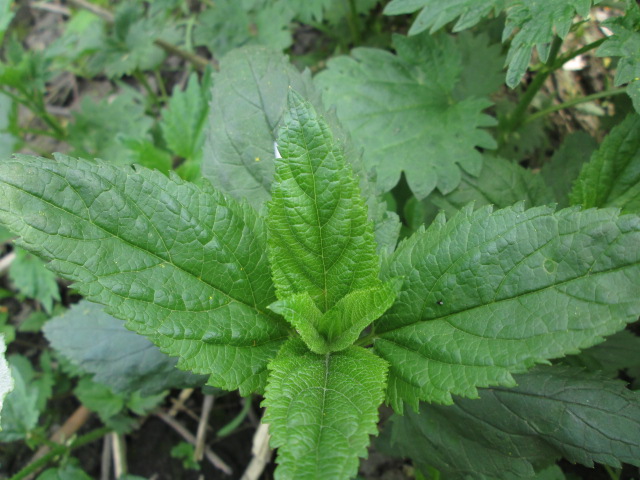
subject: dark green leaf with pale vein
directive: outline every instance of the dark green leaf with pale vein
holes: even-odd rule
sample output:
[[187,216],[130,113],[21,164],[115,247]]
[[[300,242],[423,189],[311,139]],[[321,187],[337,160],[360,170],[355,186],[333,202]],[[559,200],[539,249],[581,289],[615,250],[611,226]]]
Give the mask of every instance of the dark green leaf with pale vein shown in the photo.
[[289,108],[278,137],[278,145],[282,158],[276,160],[276,170],[268,216],[270,260],[279,299],[306,292],[310,295],[321,312],[327,312],[344,296],[353,291],[378,285],[378,259],[376,255],[372,226],[367,219],[366,209],[356,181],[344,159],[341,145],[335,141],[326,123],[315,111],[310,103],[291,90],[289,97]]
[[604,140],[589,162],[585,164],[569,195],[572,205],[581,205],[586,208],[597,207],[618,207],[624,212],[640,213],[640,114],[631,114],[620,125],[616,126]]
[[278,350],[287,333],[286,324],[265,309],[275,298],[266,256],[266,230],[251,208],[227,199],[209,187],[199,188],[174,176],[170,179],[160,173],[140,168],[116,167],[103,163],[78,160],[59,155],[55,161],[35,157],[19,156],[0,164],[0,220],[21,237],[21,246],[49,260],[51,269],[74,282],[78,290],[89,300],[107,305],[107,313],[126,320],[128,328],[148,337],[166,353],[179,357],[178,367],[210,376],[210,384],[227,389],[239,389],[244,394],[263,388],[266,380],[266,365]]
[[365,349],[353,346],[343,351],[324,355],[318,355],[309,351],[300,339],[294,339],[285,344],[278,356],[269,366],[270,372],[264,404],[267,408],[264,421],[270,425],[271,445],[278,448],[276,478],[280,480],[292,479],[327,480],[349,479],[357,473],[358,458],[366,455],[370,435],[377,434],[378,408],[383,399],[387,367],[386,362]]
[[238,198],[245,198],[256,208],[260,208],[270,197],[270,190],[273,174],[274,145],[278,126],[287,107],[287,95],[290,86],[307,98],[313,86],[308,74],[300,74],[284,55],[262,47],[248,47],[232,51],[220,61],[220,73],[214,74],[210,112],[205,135],[205,145],[201,171],[217,188]]
[[48,320],[43,329],[46,337],[53,348],[85,372],[95,374],[94,381],[110,386],[116,393],[129,393],[138,392],[144,395],[151,395],[170,388],[183,388],[199,386],[206,382],[207,377],[195,375],[176,368],[177,359],[164,354],[146,338],[125,328],[124,323],[106,313],[101,305],[82,300],[61,315]]
[[455,94],[468,88],[465,84],[457,88],[463,72],[463,48],[451,37],[443,35],[436,37],[425,34],[414,37],[394,36],[393,42],[398,54],[394,55],[384,50],[365,48],[354,49],[350,57],[338,57],[328,61],[328,68],[314,78],[323,91],[323,99],[326,105],[336,105],[339,120],[348,128],[355,144],[364,150],[364,160],[367,168],[375,170],[379,188],[385,192],[394,187],[404,171],[410,188],[418,198],[423,198],[436,188],[446,194],[459,185],[461,177],[460,167],[473,175],[479,173],[482,157],[475,147],[496,148],[495,140],[482,128],[495,124],[495,119],[481,112],[492,104],[487,97],[455,98]]
[[506,83],[513,88],[520,82],[529,64],[533,48],[537,47],[540,58],[545,62],[549,54],[549,44],[556,34],[564,39],[569,32],[576,15],[587,17],[592,4],[597,4],[600,0],[537,0],[533,2],[523,2],[519,0],[456,0],[452,1],[426,0],[393,0],[385,7],[384,14],[395,15],[410,13],[420,10],[409,32],[411,36],[429,29],[432,33],[457,18],[459,18],[452,31],[456,32],[472,27],[492,12],[496,14],[505,10],[507,18],[503,36],[504,40],[508,39],[514,31],[517,31],[511,41],[507,59],[508,69]]
[[403,416],[393,416],[392,437],[397,444],[398,452],[411,457],[420,465],[426,460],[449,478],[472,479],[488,478],[499,479],[534,478],[534,468],[554,462],[559,457],[591,467],[596,462],[616,467],[622,462],[636,465],[640,464],[640,394],[628,390],[622,382],[572,368],[554,366],[537,368],[528,373],[515,376],[518,386],[514,388],[494,388],[480,391],[480,400],[457,399],[453,406],[422,405],[419,414],[408,412]]
[[401,411],[403,400],[415,406],[419,400],[451,404],[451,394],[475,398],[478,387],[515,384],[511,374],[521,372],[540,362],[572,353],[595,344],[637,318],[640,313],[640,300],[637,293],[640,286],[640,218],[632,215],[620,216],[612,209],[580,211],[574,208],[554,212],[553,207],[538,207],[525,211],[521,204],[493,212],[490,206],[474,211],[468,206],[446,223],[440,215],[426,231],[420,231],[401,244],[382,271],[382,278],[404,277],[404,284],[396,302],[376,324],[375,351],[390,362],[388,401]]

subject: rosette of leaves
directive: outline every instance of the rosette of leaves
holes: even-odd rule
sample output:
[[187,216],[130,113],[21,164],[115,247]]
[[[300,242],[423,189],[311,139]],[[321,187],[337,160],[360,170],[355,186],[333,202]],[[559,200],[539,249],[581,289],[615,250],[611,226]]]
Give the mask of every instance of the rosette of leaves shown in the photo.
[[385,400],[401,413],[405,402],[417,408],[419,401],[451,405],[453,395],[476,398],[478,387],[515,385],[513,374],[595,344],[637,318],[640,308],[637,292],[640,285],[640,218],[610,209],[580,211],[577,207],[558,211],[552,207],[464,208],[448,221],[440,214],[428,229],[421,228],[381,262],[357,179],[323,118],[299,95],[291,91],[278,139],[279,152],[268,206],[258,214],[245,200],[228,198],[205,182],[199,186],[155,171],[59,156],[54,160],[19,155],[0,164],[0,219],[21,238],[22,247],[49,260],[50,269],[70,280],[88,300],[106,305],[106,311],[178,359],[178,367],[209,376],[209,384],[226,389],[264,393],[273,446],[278,448],[277,479],[340,479],[354,476],[372,435],[377,432],[378,407]]

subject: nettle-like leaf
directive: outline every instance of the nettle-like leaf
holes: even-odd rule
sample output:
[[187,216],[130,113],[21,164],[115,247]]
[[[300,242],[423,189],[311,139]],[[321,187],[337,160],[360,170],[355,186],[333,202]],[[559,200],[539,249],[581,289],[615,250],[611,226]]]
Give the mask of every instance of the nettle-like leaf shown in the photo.
[[378,407],[383,400],[387,363],[364,348],[352,346],[345,350],[324,355],[318,355],[309,351],[301,340],[291,339],[283,348],[276,359],[269,365],[270,373],[264,404],[268,407],[263,421],[270,424],[271,445],[278,448],[278,467],[275,474],[277,479],[349,479],[357,473],[358,456],[365,456],[370,434],[377,434]]
[[391,364],[387,400],[400,412],[403,400],[416,407],[418,400],[451,404],[451,394],[476,398],[478,387],[497,385],[514,386],[512,372],[521,372],[540,362],[572,353],[602,341],[602,337],[616,332],[639,316],[640,304],[637,293],[640,286],[640,251],[637,247],[640,237],[640,219],[636,216],[619,216],[614,209],[580,211],[572,208],[555,212],[553,207],[539,207],[525,210],[521,204],[498,211],[485,207],[474,212],[469,205],[445,223],[441,214],[426,231],[419,231],[400,245],[383,270],[381,279],[403,277],[405,281],[394,306],[375,324],[375,351]]
[[60,295],[56,277],[51,271],[47,270],[44,263],[38,258],[30,254],[24,250],[18,248],[16,251],[16,257],[9,272],[9,275],[14,285],[20,293],[30,298],[35,299],[40,302],[46,312],[52,313],[54,301],[60,301]]
[[385,7],[384,14],[395,15],[410,13],[421,10],[408,32],[412,36],[428,29],[432,34],[451,21],[458,19],[452,31],[456,32],[472,27],[492,12],[496,14],[504,10],[506,14],[506,24],[503,33],[503,42],[516,32],[511,41],[506,63],[508,67],[506,82],[512,88],[516,87],[526,71],[535,46],[542,61],[546,61],[549,54],[549,45],[556,34],[563,39],[569,32],[576,15],[587,17],[592,4],[597,4],[600,0],[540,0],[533,2],[523,2],[519,0],[491,0],[479,2],[475,0],[459,0],[444,2],[433,0],[393,0]]
[[14,381],[8,364],[4,355],[6,348],[4,336],[0,334],[0,415],[2,411],[3,402],[5,398],[14,388]]
[[51,261],[49,267],[63,277],[74,281],[78,291],[91,301],[107,305],[107,312],[126,321],[129,328],[148,337],[166,353],[179,357],[178,367],[210,376],[210,384],[227,389],[239,389],[244,394],[263,388],[266,378],[266,365],[278,350],[288,333],[286,325],[265,308],[276,299],[267,263],[265,227],[251,208],[226,198],[205,186],[201,188],[184,182],[174,175],[170,179],[160,173],[141,168],[115,167],[104,163],[85,161],[58,155],[55,160],[21,156],[3,162],[0,169],[0,219],[21,238],[20,243],[31,251]]
[[640,6],[630,1],[625,16],[611,19],[603,23],[615,34],[606,39],[606,40],[597,51],[596,55],[602,57],[607,56],[620,57],[617,67],[614,82],[616,86],[628,84],[627,92],[632,100],[636,112],[640,113]]
[[367,218],[365,205],[356,181],[344,159],[341,145],[335,142],[328,126],[299,95],[291,91],[289,95],[289,108],[278,138],[278,148],[282,158],[276,160],[275,178],[268,215],[270,259],[279,299],[306,292],[322,312],[326,312],[348,293],[376,285],[378,268],[372,225]]
[[215,187],[238,198],[246,198],[257,210],[269,199],[273,174],[274,144],[279,126],[287,106],[287,96],[290,86],[308,99],[312,86],[309,74],[300,74],[284,55],[261,47],[248,47],[232,51],[220,61],[220,72],[213,75],[210,112],[205,137],[205,146],[202,168],[203,175],[211,181]]
[[183,388],[201,385],[206,382],[207,377],[194,375],[176,368],[177,359],[164,354],[146,338],[126,329],[122,321],[107,314],[101,305],[85,301],[81,301],[63,314],[53,318],[45,324],[43,331],[53,348],[85,372],[95,374],[94,381],[110,386],[116,393],[129,393],[138,392],[144,395],[151,395],[170,388]]
[[[205,137],[205,146],[202,164],[202,172],[219,190],[239,198],[246,198],[258,211],[271,197],[271,185],[273,180],[275,155],[274,144],[286,109],[289,87],[298,92],[317,108],[322,107],[319,96],[315,90],[308,71],[300,73],[282,53],[260,47],[247,47],[234,50],[221,60],[220,72],[214,75],[211,107]],[[360,187],[367,202],[369,217],[374,223],[376,241],[381,252],[391,253],[395,247],[400,227],[397,214],[386,211],[386,204],[380,201],[377,190],[361,161],[361,150],[353,144],[330,110],[325,116],[334,136],[342,142],[345,150],[345,157],[358,177]]]
[[485,97],[456,98],[454,94],[463,71],[461,50],[453,38],[445,35],[434,37],[425,34],[413,37],[393,36],[393,42],[398,55],[380,49],[358,48],[353,50],[350,57],[338,57],[328,61],[328,69],[315,76],[317,84],[323,91],[325,105],[336,105],[338,118],[349,130],[356,146],[364,149],[365,166],[376,171],[378,187],[386,192],[395,186],[404,170],[409,186],[420,200],[436,188],[446,194],[458,186],[461,178],[460,168],[475,175],[480,171],[482,157],[475,147],[496,148],[495,140],[480,127],[495,125],[495,119],[481,112],[492,103]]
[[375,252],[373,233],[357,183],[344,159],[340,144],[335,141],[325,122],[308,102],[292,91],[289,95],[289,108],[279,134],[278,143],[282,158],[276,159],[276,170],[267,220],[269,231],[269,254],[279,302],[271,306],[293,324],[302,339],[291,339],[269,365],[270,374],[264,403],[267,407],[265,421],[271,424],[272,442],[279,450],[277,477],[281,479],[312,478],[348,478],[356,473],[358,457],[366,454],[369,435],[376,432],[377,410],[384,397],[387,363],[369,351],[352,345],[363,330],[392,304],[397,292],[393,280],[384,286],[378,278],[379,262]]
[[554,198],[541,176],[517,164],[499,157],[484,155],[482,169],[479,175],[475,177],[465,173],[458,188],[446,196],[434,191],[426,200],[432,203],[449,215],[452,215],[472,201],[476,208],[487,205],[493,205],[499,208],[505,208],[523,200],[527,207],[538,206],[553,203]]
[[355,11],[356,15],[365,14],[375,7],[379,0],[354,0],[353,3],[340,0],[307,0],[303,2],[289,2],[296,13],[296,18],[302,22],[307,24],[315,22],[321,22],[324,20],[332,24],[336,24],[351,14],[352,4]]
[[622,462],[638,465],[640,461],[640,395],[627,389],[622,382],[572,368],[555,366],[537,368],[528,373],[516,376],[518,387],[481,390],[479,400],[456,399],[454,406],[422,405],[419,413],[408,412],[403,416],[394,416],[392,420],[392,442],[396,442],[398,450],[416,461],[419,466],[426,462],[451,478],[477,479],[492,478],[501,479],[532,478],[539,467],[547,465],[561,457],[591,467],[596,462],[620,468]]
[[620,124],[616,126],[604,140],[589,162],[585,164],[577,179],[569,196],[572,205],[581,205],[586,208],[595,207],[618,207],[624,212],[640,213],[640,114],[631,114]]

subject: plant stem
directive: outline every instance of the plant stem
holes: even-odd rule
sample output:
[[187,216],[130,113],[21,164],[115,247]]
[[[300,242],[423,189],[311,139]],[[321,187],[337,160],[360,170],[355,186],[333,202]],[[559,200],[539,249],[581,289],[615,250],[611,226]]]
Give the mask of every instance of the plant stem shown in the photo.
[[565,63],[576,57],[594,49],[600,46],[608,38],[604,37],[600,39],[590,43],[576,50],[568,52],[558,58],[554,65],[553,64],[554,69],[558,69],[562,67]]
[[527,89],[509,118],[507,125],[507,132],[514,132],[523,124],[526,114],[528,108],[548,77],[554,70],[555,62],[562,40],[560,37],[556,36],[551,47],[550,54],[545,66],[541,69]]
[[226,425],[219,429],[216,436],[220,438],[230,435],[241,424],[248,414],[251,407],[251,397],[243,398],[244,402],[242,409],[239,414],[235,417]]
[[622,87],[616,89],[599,92],[589,95],[572,99],[557,105],[555,105],[539,111],[527,117],[522,123],[525,124],[547,115],[553,112],[562,110],[579,104],[589,102],[601,98],[618,95],[622,94],[626,92],[626,87]]
[[376,332],[372,332],[367,335],[359,339],[355,342],[355,345],[360,346],[366,346],[372,343],[372,341],[378,336],[374,333]]
[[149,97],[155,106],[158,107],[160,106],[160,102],[157,95],[153,90],[150,85],[145,75],[139,70],[135,70],[133,73],[134,78],[136,78],[144,88],[146,90]]
[[606,465],[603,465],[609,476],[612,480],[619,480],[620,478],[620,471],[619,469],[615,469],[605,464]]
[[355,45],[359,45],[361,42],[361,34],[359,26],[358,16],[357,11],[355,0],[349,0],[349,9],[348,22],[354,44]]
[[94,430],[78,438],[69,445],[58,445],[45,455],[25,467],[8,480],[21,480],[42,468],[52,461],[58,456],[76,449],[94,441],[102,437],[111,431],[108,427],[103,427]]

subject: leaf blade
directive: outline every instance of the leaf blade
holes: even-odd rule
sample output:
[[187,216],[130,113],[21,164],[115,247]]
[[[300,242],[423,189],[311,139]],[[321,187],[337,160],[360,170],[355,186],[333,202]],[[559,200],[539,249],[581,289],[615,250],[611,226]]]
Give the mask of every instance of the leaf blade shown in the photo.
[[341,352],[324,355],[314,354],[308,351],[302,341],[294,339],[284,345],[282,350],[269,367],[271,372],[263,404],[268,408],[263,421],[270,424],[273,447],[279,447],[277,477],[283,479],[305,478],[314,479],[332,478],[347,479],[357,473],[358,457],[365,455],[370,435],[377,432],[378,407],[382,401],[386,372],[386,362],[362,348],[352,347]]
[[634,244],[640,239],[640,222],[636,216],[618,216],[614,210],[580,211],[568,209],[554,213],[552,207],[540,207],[524,211],[521,205],[493,212],[488,207],[474,212],[465,208],[446,224],[441,216],[426,232],[420,231],[400,246],[383,272],[381,278],[403,276],[406,281],[395,305],[374,325],[380,338],[375,341],[375,351],[390,362],[390,385],[388,399],[401,412],[401,398],[416,407],[418,399],[451,404],[451,394],[476,397],[476,387],[499,384],[513,386],[512,372],[520,372],[538,363],[593,345],[635,319],[640,311],[636,293],[640,281],[639,256]]
[[286,336],[285,325],[266,311],[266,306],[274,300],[264,247],[267,232],[250,208],[227,199],[209,188],[201,189],[174,176],[170,179],[159,173],[140,168],[119,168],[103,163],[83,161],[60,156],[55,161],[21,156],[3,163],[0,169],[0,185],[3,202],[0,218],[22,237],[21,243],[31,251],[51,260],[50,267],[62,276],[77,283],[79,291],[89,300],[108,305],[108,313],[127,320],[127,326],[148,337],[166,353],[180,356],[178,367],[210,375],[210,384],[229,389],[239,388],[244,393],[261,389],[266,379],[266,365]]

